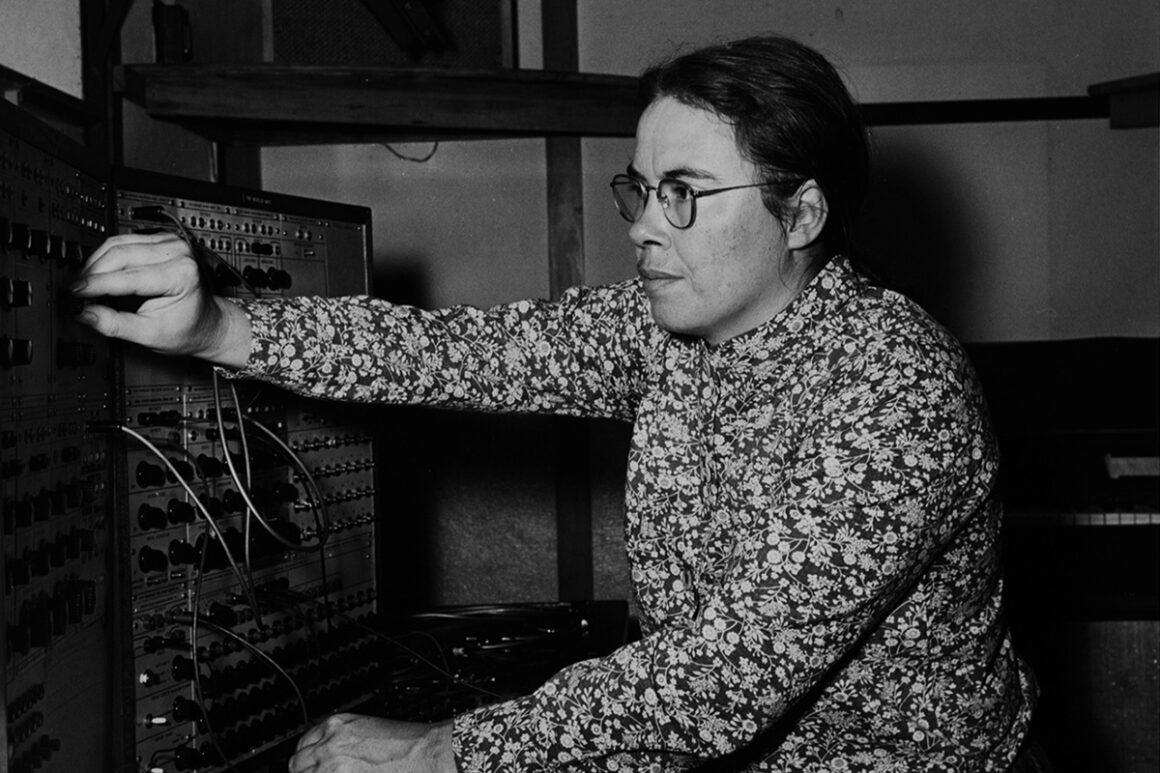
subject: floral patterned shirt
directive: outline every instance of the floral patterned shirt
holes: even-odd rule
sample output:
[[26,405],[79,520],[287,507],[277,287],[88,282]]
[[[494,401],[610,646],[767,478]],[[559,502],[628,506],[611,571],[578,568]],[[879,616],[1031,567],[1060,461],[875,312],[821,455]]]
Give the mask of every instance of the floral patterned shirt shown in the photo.
[[463,307],[431,313],[364,298],[247,301],[255,341],[246,374],[317,396],[501,411],[548,412],[621,418],[634,423],[627,473],[626,543],[644,636],[609,655],[567,667],[530,695],[472,711],[455,719],[455,752],[460,771],[893,771],[1003,771],[1016,755],[1034,703],[1035,683],[1013,651],[1002,615],[998,554],[999,506],[993,494],[998,456],[978,384],[958,343],[903,296],[872,286],[841,257],[833,259],[786,309],[761,327],[716,346],[660,330],[638,282],[571,290],[557,303],[526,301],[486,310]]

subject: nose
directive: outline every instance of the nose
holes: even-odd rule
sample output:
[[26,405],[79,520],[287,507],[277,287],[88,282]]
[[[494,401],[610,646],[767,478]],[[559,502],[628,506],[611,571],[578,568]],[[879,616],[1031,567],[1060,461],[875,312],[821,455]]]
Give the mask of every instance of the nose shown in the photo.
[[670,225],[665,216],[663,206],[659,200],[653,200],[656,196],[656,190],[648,190],[646,195],[642,212],[639,218],[630,226],[629,233],[630,238],[635,246],[642,247],[650,245],[667,246],[668,242]]

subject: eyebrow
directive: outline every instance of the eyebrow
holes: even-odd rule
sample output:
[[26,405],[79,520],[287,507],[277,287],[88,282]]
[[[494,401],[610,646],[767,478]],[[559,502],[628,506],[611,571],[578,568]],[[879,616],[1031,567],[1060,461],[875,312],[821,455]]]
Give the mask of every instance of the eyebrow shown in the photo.
[[[662,172],[661,179],[669,178],[699,180],[717,180],[716,176],[705,170],[700,170],[688,167],[679,167]],[[626,168],[626,173],[630,176],[642,180],[646,178],[630,163]]]

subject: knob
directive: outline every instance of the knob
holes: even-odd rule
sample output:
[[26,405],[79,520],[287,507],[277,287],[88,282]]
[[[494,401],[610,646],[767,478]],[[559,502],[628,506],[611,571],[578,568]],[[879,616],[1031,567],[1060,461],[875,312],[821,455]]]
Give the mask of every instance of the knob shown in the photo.
[[292,285],[292,278],[288,271],[271,267],[267,271],[267,284],[270,289],[289,289]]
[[28,252],[37,257],[44,257],[48,255],[50,242],[48,232],[41,229],[32,229],[30,233]]
[[179,722],[194,721],[201,718],[201,710],[199,704],[188,698],[178,695],[174,700],[172,717]]
[[62,263],[66,260],[67,256],[65,241],[62,236],[52,235],[49,238],[48,253],[48,257],[53,260]]
[[267,287],[268,275],[263,271],[253,266],[247,266],[243,269],[242,276],[246,284],[255,289],[262,289]]
[[241,495],[237,492],[231,489],[226,489],[222,495],[222,500],[226,513],[241,512],[246,508],[245,502]]
[[0,336],[0,365],[7,367],[25,366],[31,363],[33,356],[33,344],[31,340],[19,338],[11,338],[7,336]]
[[66,558],[71,559],[79,558],[81,553],[81,537],[77,527],[74,526],[65,538],[65,546]]
[[200,454],[197,458],[197,465],[203,476],[209,478],[213,478],[221,476],[224,471],[224,466],[220,460],[205,454]]
[[[173,470],[175,470],[182,480],[188,482],[194,479],[194,473],[193,466],[184,460],[170,458],[169,461],[172,466]],[[173,478],[172,473],[169,473],[167,478],[173,482],[177,482]]]
[[26,550],[24,554],[29,563],[31,574],[35,577],[47,576],[49,572],[49,552],[47,543],[43,539],[35,550]]
[[240,285],[241,281],[234,269],[224,264],[218,264],[214,272],[214,284],[218,287],[234,287]]
[[165,471],[158,465],[143,461],[137,465],[136,472],[136,481],[139,486],[144,487],[163,486],[166,481]]
[[29,307],[32,302],[32,286],[29,281],[14,279],[5,276],[0,278],[0,307],[10,308]]
[[173,565],[195,564],[198,559],[198,551],[191,545],[183,540],[172,540],[169,546],[169,560]]
[[193,679],[194,669],[195,665],[192,659],[177,654],[172,661],[172,675],[175,681],[189,681]]
[[[40,492],[32,498],[33,512],[33,521],[47,521],[52,513],[52,499],[50,494],[47,490],[42,488]],[[43,467],[38,467],[38,469],[43,469]]]
[[168,560],[165,553],[147,546],[143,546],[138,553],[138,563],[140,570],[147,573],[154,572],[164,572],[168,567]]
[[66,550],[68,537],[66,534],[60,533],[48,547],[48,558],[50,567],[59,568],[64,566],[66,559]]
[[31,235],[29,225],[20,223],[12,223],[9,227],[6,235],[6,247],[19,250],[29,250],[31,242]]
[[165,528],[168,524],[166,512],[160,508],[146,504],[142,504],[138,511],[137,517],[139,526],[144,530]]
[[16,527],[26,527],[31,525],[33,514],[33,507],[31,498],[27,496],[23,499],[19,500],[11,500],[6,503],[6,508],[13,516]]
[[6,579],[15,587],[26,585],[31,582],[31,568],[28,561],[22,558],[8,558],[7,572],[8,576]]
[[196,518],[196,512],[192,504],[174,498],[170,498],[167,507],[167,514],[169,522],[173,524],[192,523]]
[[236,625],[238,621],[237,614],[232,608],[219,602],[214,602],[210,604],[208,611],[208,616],[211,620],[219,625],[230,628]]
[[80,243],[73,241],[66,241],[65,246],[65,262],[76,267],[80,267],[85,262],[85,252],[83,247]]

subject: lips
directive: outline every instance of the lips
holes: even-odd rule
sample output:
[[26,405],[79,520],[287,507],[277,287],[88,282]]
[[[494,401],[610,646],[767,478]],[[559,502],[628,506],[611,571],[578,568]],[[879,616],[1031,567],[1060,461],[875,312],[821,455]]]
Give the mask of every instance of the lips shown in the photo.
[[654,282],[662,282],[668,280],[680,279],[678,275],[644,267],[638,267],[637,272],[641,279],[647,283]]

